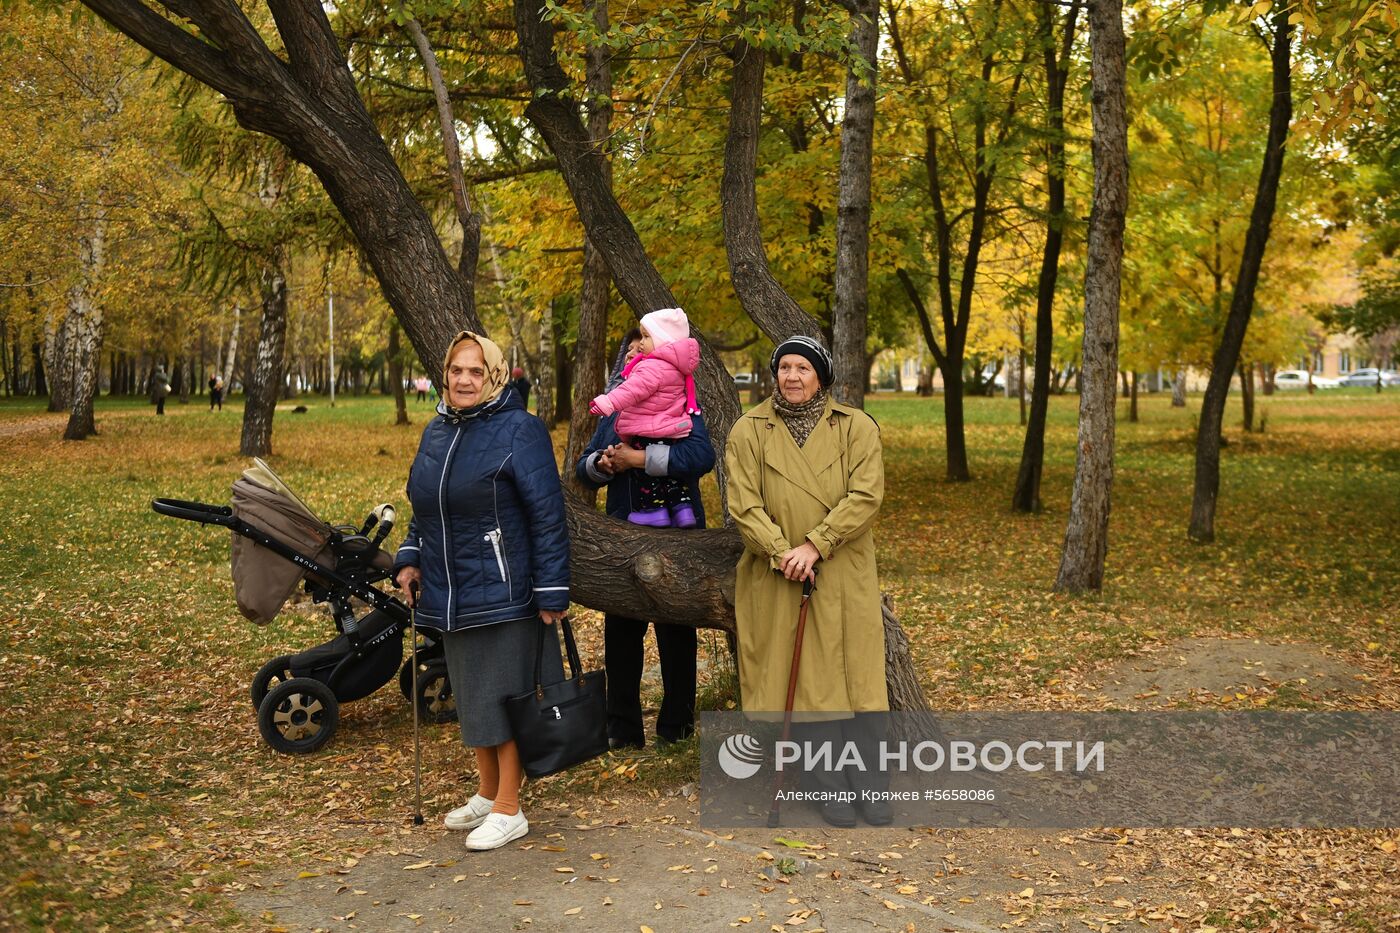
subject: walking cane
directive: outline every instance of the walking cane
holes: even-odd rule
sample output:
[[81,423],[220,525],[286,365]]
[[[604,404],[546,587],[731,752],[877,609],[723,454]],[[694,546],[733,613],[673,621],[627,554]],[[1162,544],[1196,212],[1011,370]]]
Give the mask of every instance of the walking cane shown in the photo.
[[[783,728],[781,742],[786,743],[790,738],[793,709],[809,600],[814,589],[814,579],[805,579],[803,583],[785,704]],[[780,794],[783,779],[783,773],[775,768],[772,798],[767,824],[770,829],[779,826]],[[814,578],[818,571],[814,566],[811,572]]]
[[421,752],[419,714],[420,695],[419,670],[417,658],[416,609],[419,588],[416,583],[409,584],[413,602],[410,607],[411,641],[411,653],[413,694],[414,774],[415,798],[414,825],[423,826],[421,782]]

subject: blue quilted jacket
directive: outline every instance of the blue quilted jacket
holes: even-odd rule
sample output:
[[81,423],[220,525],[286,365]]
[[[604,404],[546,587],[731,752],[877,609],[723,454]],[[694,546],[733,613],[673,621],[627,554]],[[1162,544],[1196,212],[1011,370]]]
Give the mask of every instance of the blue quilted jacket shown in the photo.
[[439,414],[425,429],[408,478],[407,495],[414,512],[406,540],[396,554],[394,572],[405,566],[418,566],[423,577],[417,612],[418,625],[448,631],[534,616],[541,610],[565,610],[569,603],[569,548],[562,491],[550,437],[543,423],[525,410],[516,391],[509,386],[498,398],[474,409],[458,411],[439,404]]

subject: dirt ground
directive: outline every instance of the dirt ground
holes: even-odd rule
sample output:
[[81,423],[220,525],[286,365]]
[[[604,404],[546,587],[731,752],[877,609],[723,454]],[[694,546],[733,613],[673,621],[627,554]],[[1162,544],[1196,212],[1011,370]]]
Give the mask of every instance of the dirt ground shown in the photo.
[[[1070,831],[899,829],[701,830],[693,784],[653,799],[644,794],[616,798],[597,810],[527,810],[533,830],[522,841],[492,853],[467,853],[460,834],[444,830],[433,813],[424,827],[383,826],[373,847],[347,848],[340,862],[288,866],[285,872],[234,885],[236,908],[274,930],[539,930],[590,929],[649,931],[715,930],[840,931],[1153,930],[1210,933],[1218,929],[1311,930],[1400,930],[1400,868],[1394,832],[1257,830],[1124,830]],[[1224,694],[1262,684],[1294,684],[1302,697],[1365,699],[1366,672],[1311,645],[1272,644],[1250,639],[1189,639],[1108,666],[1088,688],[1116,707],[1142,708]],[[1265,891],[1255,882],[1262,860],[1269,860],[1273,887]],[[345,835],[364,839],[363,827],[354,826]]]

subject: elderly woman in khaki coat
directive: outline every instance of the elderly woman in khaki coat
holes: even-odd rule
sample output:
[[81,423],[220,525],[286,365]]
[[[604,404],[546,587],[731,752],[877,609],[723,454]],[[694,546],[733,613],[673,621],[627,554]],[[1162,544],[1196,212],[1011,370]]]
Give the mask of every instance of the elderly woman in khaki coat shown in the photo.
[[[793,337],[778,346],[769,364],[776,382],[774,395],[738,419],[729,436],[725,460],[729,474],[728,505],[747,548],[737,568],[736,600],[741,698],[746,714],[781,713],[785,706],[802,582],[820,570],[809,606],[793,708],[800,741],[827,741],[856,743],[864,760],[873,764],[884,729],[884,712],[888,709],[882,616],[871,528],[882,501],[884,480],[879,428],[869,415],[831,399],[832,361],[824,347],[808,337]],[[862,789],[857,774],[805,774],[808,784],[831,790]],[[823,804],[822,816],[835,826],[855,825],[855,807],[834,801]],[[891,821],[889,805],[859,800],[861,815],[877,826]],[[884,782],[872,774],[863,786],[883,790]]]

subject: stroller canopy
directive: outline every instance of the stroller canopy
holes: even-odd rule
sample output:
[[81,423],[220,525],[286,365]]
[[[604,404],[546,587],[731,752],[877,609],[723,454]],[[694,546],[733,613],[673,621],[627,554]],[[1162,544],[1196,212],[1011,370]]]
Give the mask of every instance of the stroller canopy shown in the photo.
[[[232,508],[238,517],[320,564],[333,563],[329,541],[334,530],[319,518],[301,498],[287,486],[265,462],[255,457],[255,466],[246,470],[232,486]],[[275,618],[305,574],[302,568],[235,532],[232,537],[230,565],[238,608],[245,617],[258,624],[267,624]]]

